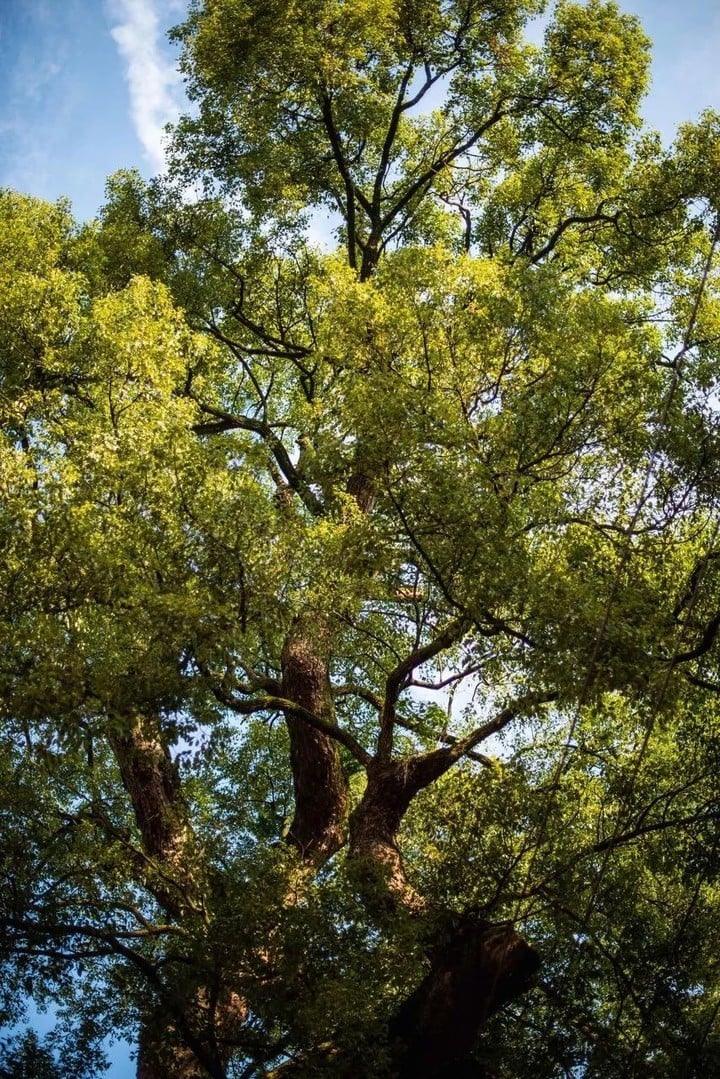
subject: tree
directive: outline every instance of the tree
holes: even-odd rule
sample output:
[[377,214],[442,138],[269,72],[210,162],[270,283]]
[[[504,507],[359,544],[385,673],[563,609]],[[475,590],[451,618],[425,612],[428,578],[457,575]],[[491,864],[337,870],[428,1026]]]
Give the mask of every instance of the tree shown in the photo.
[[[671,152],[638,125],[649,47],[635,20],[608,3],[558,4],[539,49],[523,43],[523,28],[541,4],[452,2],[204,0],[175,32],[195,113],[176,127],[170,180],[146,184],[130,173],[113,177],[97,223],[78,230],[65,210],[7,192],[2,199],[2,587],[3,813],[8,835],[1,876],[5,1010],[14,1016],[23,990],[71,1005],[80,985],[83,1010],[139,1037],[139,1079],[338,1076],[709,1075],[718,1065],[718,642],[720,599],[717,466],[719,118],[683,128]],[[328,254],[307,243],[308,215],[331,211],[339,247]]]

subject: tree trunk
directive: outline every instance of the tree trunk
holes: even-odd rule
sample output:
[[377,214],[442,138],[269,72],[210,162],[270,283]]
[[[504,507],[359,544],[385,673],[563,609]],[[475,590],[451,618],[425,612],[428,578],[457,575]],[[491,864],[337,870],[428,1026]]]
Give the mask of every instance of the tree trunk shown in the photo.
[[129,793],[145,854],[157,863],[156,877],[152,890],[167,913],[176,917],[181,913],[192,879],[189,864],[191,833],[177,765],[172,761],[157,720],[134,715],[128,722],[128,732],[109,737],[124,785]]
[[485,922],[474,912],[468,912],[459,919],[451,934],[435,945],[431,952],[431,967],[425,978],[398,1011],[389,1028],[391,1051],[397,1079],[448,1079],[459,1075],[461,1067],[471,1051],[488,1019],[504,1005],[526,993],[533,987],[540,964],[539,954],[517,934],[510,923],[494,924]]
[[[454,917],[451,926],[438,934],[435,944],[430,949],[430,968],[427,975],[389,1021],[387,1046],[389,1065],[388,1075],[396,1079],[481,1079],[484,1074],[470,1056],[488,1019],[505,1004],[521,996],[533,987],[540,964],[539,956],[513,929],[509,923],[490,924],[473,911]],[[332,1075],[337,1079],[375,1079],[375,1071],[351,1048],[339,1052],[324,1044],[309,1058],[286,1063],[271,1072],[268,1079],[306,1079],[313,1075]]]
[[[307,862],[320,865],[335,853],[345,843],[348,806],[347,781],[342,769],[337,743],[328,736],[312,728],[304,720],[287,715],[295,801],[294,817],[288,835],[288,840]],[[305,615],[296,621],[285,643],[282,655],[282,695],[322,718],[333,721],[333,708],[328,671],[327,627],[324,619]]]
[[[178,769],[171,757],[158,720],[142,716],[129,717],[125,732],[110,737],[123,782],[130,796],[144,852],[152,861],[147,882],[161,906],[171,918],[179,920],[200,901],[200,886],[193,869],[192,834]],[[210,1017],[206,987],[202,985],[193,986],[191,979],[180,1000],[160,1001],[157,1010],[146,1018],[140,1032],[137,1079],[224,1079],[226,1068],[217,1038],[224,1031],[235,1030],[245,1017],[245,1007],[240,999],[232,995],[216,1004]]]
[[[427,951],[430,961],[430,972],[392,1018],[389,1029],[390,1052],[395,1079],[457,1079],[462,1061],[472,1049],[489,1017],[505,1004],[530,990],[540,963],[537,953],[508,924],[490,925],[472,911],[461,916],[451,915],[451,931],[435,932]],[[408,881],[397,840],[402,819],[414,796],[447,768],[443,754],[434,752],[403,761],[369,767],[367,788],[350,821],[350,861],[355,864],[355,876],[370,913],[386,917],[399,907],[420,918],[426,913],[426,903]]]
[[408,882],[397,840],[397,836],[402,819],[416,791],[402,762],[395,762],[383,767],[374,763],[368,770],[368,781],[363,797],[351,816],[349,858],[357,882],[366,904],[374,913],[389,912],[400,905],[414,914],[420,913],[424,906],[422,898]]
[[230,1053],[225,1044],[228,1040],[235,1041],[247,1018],[247,1007],[242,998],[234,992],[227,993],[210,1009],[206,989],[200,989],[192,992],[192,998],[180,1007],[182,1018],[177,1024],[168,1019],[167,1010],[159,1010],[145,1021],[141,1034],[136,1079],[225,1079]]
[[136,1079],[207,1079],[208,1073],[199,1063],[195,1054],[183,1044],[178,1041],[176,1032],[170,1028],[159,1026],[156,1030],[153,1023],[148,1023],[143,1027],[140,1038],[139,1051]]

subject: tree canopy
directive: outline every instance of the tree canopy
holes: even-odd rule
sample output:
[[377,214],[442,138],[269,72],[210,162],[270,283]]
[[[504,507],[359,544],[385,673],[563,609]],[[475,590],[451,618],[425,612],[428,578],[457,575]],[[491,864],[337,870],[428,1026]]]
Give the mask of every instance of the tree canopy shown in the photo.
[[[650,48],[635,18],[600,0],[554,6],[539,47],[525,39],[541,0],[195,0],[175,35],[193,111],[172,132],[169,175],[148,183],[131,171],[113,176],[96,221],[78,227],[66,206],[0,192],[0,593],[1,1019],[18,1022],[27,996],[58,1008],[76,1039],[71,1074],[97,1076],[97,1040],[110,1031],[136,1040],[139,1079],[545,1077],[708,1076],[720,1069],[720,796],[720,556],[718,396],[720,373],[720,117],[710,113],[683,127],[669,150],[639,122]],[[23,1074],[31,1057],[55,1075],[52,1053],[31,1039],[9,1053],[6,1074]],[[311,243],[320,220],[333,243]]]

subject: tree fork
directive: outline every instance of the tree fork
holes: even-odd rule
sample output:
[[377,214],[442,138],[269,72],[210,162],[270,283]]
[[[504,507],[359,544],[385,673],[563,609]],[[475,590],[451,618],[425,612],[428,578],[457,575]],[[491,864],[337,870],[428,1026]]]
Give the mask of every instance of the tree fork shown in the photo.
[[[488,1019],[503,1006],[531,989],[541,961],[536,951],[507,923],[493,924],[483,920],[475,910],[461,915],[445,915],[441,930],[434,929],[426,949],[431,966],[425,978],[399,1009],[389,1024],[389,1048],[396,1079],[448,1079],[460,1074],[457,1069],[471,1051]],[[350,860],[369,911],[382,919],[402,908],[417,918],[429,917],[426,902],[407,879],[397,836],[403,817],[415,795],[448,768],[442,754],[432,753],[384,765],[375,762],[369,767],[366,791],[350,819]]]

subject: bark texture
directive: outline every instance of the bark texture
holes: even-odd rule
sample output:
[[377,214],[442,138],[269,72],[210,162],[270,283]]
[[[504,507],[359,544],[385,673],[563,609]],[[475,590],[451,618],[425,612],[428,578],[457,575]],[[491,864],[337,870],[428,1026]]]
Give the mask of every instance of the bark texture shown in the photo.
[[[180,920],[199,900],[199,884],[193,873],[192,832],[177,766],[172,759],[157,718],[136,715],[128,718],[125,731],[110,738],[124,785],[129,794],[145,854],[149,861],[149,884],[161,906],[172,919]],[[146,1018],[140,1033],[137,1079],[224,1079],[228,1054],[223,1051],[223,1036],[234,1033],[247,1015],[244,1002],[232,993],[210,1004],[205,986],[193,984],[192,975],[181,993],[174,991],[171,999],[161,1002],[157,1011]]]
[[458,922],[451,935],[432,949],[430,970],[425,978],[402,1006],[390,1024],[390,1036],[397,1079],[448,1079],[457,1075],[488,1019],[505,1004],[519,997],[533,987],[540,962],[539,954],[517,934],[509,923],[489,924],[472,912],[467,912]]
[[397,838],[402,820],[411,802],[418,792],[435,780],[447,770],[448,757],[445,751],[436,751],[405,760],[382,763],[375,759],[368,768],[367,786],[360,802],[351,816],[349,858],[358,865],[357,877],[368,903],[377,904],[381,891],[385,892],[384,904],[391,907],[401,905],[417,914],[425,907],[422,899],[408,882]]
[[[304,860],[319,865],[333,855],[345,843],[348,808],[348,786],[342,767],[337,743],[327,735],[314,729],[303,720],[288,714],[286,718],[290,739],[290,752],[294,787],[295,809],[287,840],[297,848]],[[324,719],[333,720],[333,709],[328,670],[327,645],[327,629],[323,619],[306,615],[296,621],[285,643],[282,655],[282,696]]]
[[179,916],[191,882],[189,859],[190,830],[186,806],[176,764],[172,760],[157,719],[135,715],[129,720],[126,734],[112,736],[110,740],[119,767],[122,780],[129,794],[145,854],[156,862],[157,872],[154,887],[155,894],[168,914]]
[[194,1053],[184,1045],[177,1042],[175,1032],[162,1027],[155,1029],[149,1024],[141,1031],[136,1079],[207,1079],[208,1072],[199,1063]]
[[366,903],[373,910],[391,910],[400,905],[414,913],[419,913],[424,907],[422,899],[408,881],[397,839],[400,824],[417,789],[403,763],[394,762],[383,767],[376,763],[368,769],[368,781],[363,797],[351,816],[349,857],[354,866],[355,876]]
[[225,1079],[230,1053],[226,1042],[235,1040],[247,1018],[247,1007],[242,998],[234,992],[226,993],[218,1000],[210,1002],[206,991],[202,989],[192,993],[192,999],[180,1006],[181,1018],[177,1024],[167,1020],[167,1012],[160,1012],[146,1020],[140,1038],[137,1079]]

